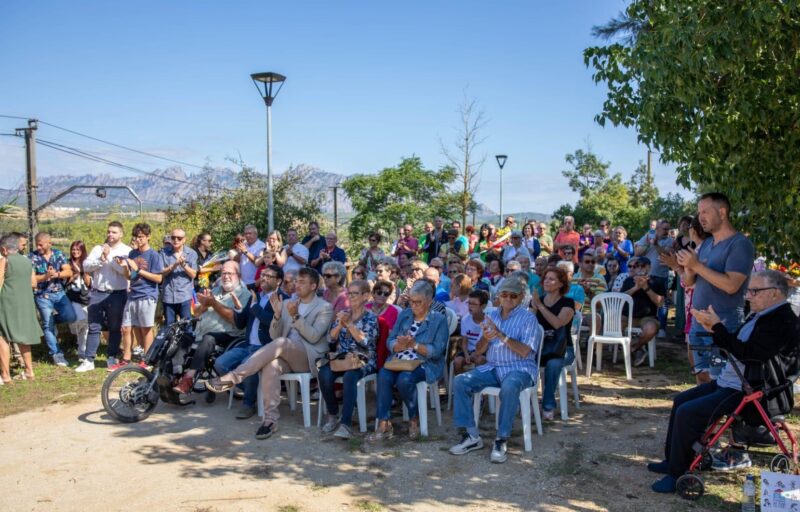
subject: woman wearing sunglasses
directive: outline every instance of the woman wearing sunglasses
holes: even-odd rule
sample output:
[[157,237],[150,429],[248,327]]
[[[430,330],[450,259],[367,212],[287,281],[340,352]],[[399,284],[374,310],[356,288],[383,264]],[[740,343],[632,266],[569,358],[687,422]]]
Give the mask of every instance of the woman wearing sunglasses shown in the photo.
[[347,291],[344,287],[346,279],[346,268],[341,262],[335,261],[329,261],[322,266],[322,276],[324,280],[325,288],[322,296],[324,300],[331,304],[334,310],[334,315],[350,308],[350,303],[348,298]]
[[379,280],[375,282],[372,291],[372,300],[366,304],[366,308],[370,310],[377,316],[385,321],[389,330],[393,328],[396,322],[401,309],[389,303],[388,300],[394,293],[394,286],[392,282],[387,280]]

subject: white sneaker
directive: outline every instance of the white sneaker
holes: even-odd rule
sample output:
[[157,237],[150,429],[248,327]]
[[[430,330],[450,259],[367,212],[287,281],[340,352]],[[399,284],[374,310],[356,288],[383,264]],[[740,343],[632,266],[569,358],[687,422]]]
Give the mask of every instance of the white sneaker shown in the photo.
[[75,370],[75,372],[81,373],[91,371],[95,369],[95,365],[93,361],[86,359],[85,358]]
[[464,433],[461,441],[449,449],[449,452],[454,455],[463,455],[472,451],[478,450],[482,449],[484,445],[482,440],[480,437],[474,438],[468,434]]
[[495,439],[490,457],[490,461],[493,463],[504,463],[507,459],[507,447],[506,440],[502,439]]
[[63,367],[67,367],[68,363],[66,359],[63,354],[64,353],[53,354],[52,358],[54,362],[57,366]]
[[337,429],[339,425],[339,421],[337,417],[332,415],[327,415],[326,420],[322,427],[322,433],[329,433],[333,432]]
[[345,439],[350,439],[352,436],[352,431],[349,426],[341,423],[336,431],[333,435],[338,438]]

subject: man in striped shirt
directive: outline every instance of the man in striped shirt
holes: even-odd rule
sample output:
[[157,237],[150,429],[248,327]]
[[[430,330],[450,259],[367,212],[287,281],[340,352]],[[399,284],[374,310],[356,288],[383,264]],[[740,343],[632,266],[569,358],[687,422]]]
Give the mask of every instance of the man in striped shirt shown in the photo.
[[500,387],[500,404],[498,428],[490,458],[491,462],[502,463],[506,460],[506,440],[510,436],[513,422],[519,408],[519,393],[524,389],[533,385],[538,375],[538,357],[543,333],[535,315],[522,304],[526,285],[520,280],[509,276],[501,282],[497,292],[501,306],[488,314],[482,325],[483,333],[476,350],[482,350],[488,343],[487,363],[456,377],[454,387],[454,425],[465,430],[461,442],[450,448],[450,454],[460,455],[483,448],[472,406],[473,394],[487,387]]

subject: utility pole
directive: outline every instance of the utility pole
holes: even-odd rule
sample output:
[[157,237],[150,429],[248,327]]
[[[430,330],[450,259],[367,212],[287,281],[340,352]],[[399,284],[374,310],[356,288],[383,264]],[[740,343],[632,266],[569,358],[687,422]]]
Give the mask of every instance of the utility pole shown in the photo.
[[330,187],[333,191],[334,218],[334,232],[338,235],[338,192],[339,185]]
[[37,197],[37,183],[36,164],[35,141],[35,132],[38,127],[38,121],[35,119],[28,119],[28,128],[20,128],[16,129],[17,135],[24,134],[26,147],[26,185],[27,203],[28,233],[29,249],[33,248],[33,238],[38,228]]
[[648,187],[652,180],[652,151],[648,148],[647,155],[647,179]]

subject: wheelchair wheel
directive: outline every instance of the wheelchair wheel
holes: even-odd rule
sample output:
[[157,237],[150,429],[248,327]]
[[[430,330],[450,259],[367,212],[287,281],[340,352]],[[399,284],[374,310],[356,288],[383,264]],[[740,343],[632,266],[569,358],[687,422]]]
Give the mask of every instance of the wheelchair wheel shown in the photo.
[[148,392],[152,379],[152,374],[148,371],[137,366],[127,366],[118,369],[111,373],[104,381],[101,392],[101,398],[104,408],[108,414],[120,422],[129,423],[141,421],[151,414],[158,402],[158,393]]
[[676,491],[678,495],[684,499],[695,501],[704,495],[704,485],[702,480],[699,476],[689,473],[691,474],[686,474],[679,477],[676,483]]
[[205,402],[208,404],[212,404],[215,402],[217,395],[216,393],[210,391],[206,391],[205,394]]
[[788,457],[782,453],[779,453],[772,458],[769,465],[770,471],[782,473],[790,473],[792,465],[792,461]]

